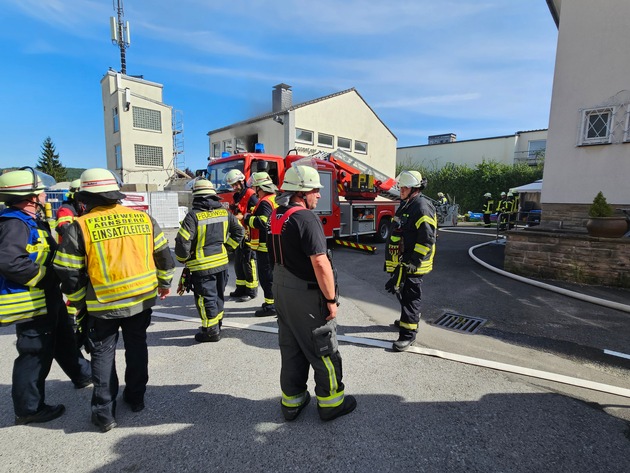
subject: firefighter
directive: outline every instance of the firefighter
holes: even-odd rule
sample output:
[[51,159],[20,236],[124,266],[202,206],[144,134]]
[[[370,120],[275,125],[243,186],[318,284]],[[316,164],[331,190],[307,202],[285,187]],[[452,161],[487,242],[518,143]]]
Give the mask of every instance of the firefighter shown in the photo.
[[256,253],[257,272],[260,280],[260,284],[264,294],[264,301],[262,307],[254,313],[256,317],[275,316],[276,312],[272,290],[273,274],[273,265],[268,252],[268,239],[269,217],[277,206],[275,200],[277,189],[267,172],[258,172],[252,174],[247,185],[254,189],[259,200],[256,206],[251,213],[246,214],[243,220],[250,233],[250,239],[251,247]]
[[491,223],[490,217],[493,211],[494,201],[492,198],[492,194],[488,192],[484,194],[483,214],[484,226],[486,227],[490,227]]
[[270,216],[274,261],[273,288],[278,316],[278,331],[281,356],[281,409],[286,421],[294,421],[311,400],[307,385],[309,365],[313,367],[319,415],[322,420],[329,421],[353,411],[356,406],[355,397],[345,394],[342,379],[342,359],[338,350],[336,334],[336,319],[338,300],[334,270],[327,253],[327,245],[322,225],[318,217],[311,211],[316,207],[322,186],[317,170],[310,166],[294,166],[286,170],[281,193],[276,200],[279,206]]
[[54,358],[78,389],[91,385],[90,366],[77,347],[68,322],[68,314],[59,285],[59,281],[51,267],[57,245],[44,218],[45,189],[42,181],[33,170],[23,169],[6,173],[0,176],[0,200],[6,204],[6,208],[0,212],[0,289],[0,325],[15,324],[17,340],[16,345],[18,356],[14,362],[12,382],[12,394],[16,425],[47,422],[61,416],[66,409],[62,404],[52,405],[45,404],[45,380],[50,370]]
[[135,413],[145,409],[144,397],[148,380],[148,353],[146,335],[157,294],[164,300],[169,293],[175,265],[168,246],[168,242],[154,219],[144,212],[122,206],[118,202],[126,196],[121,193],[115,176],[108,169],[92,168],[82,172],[80,190],[75,196],[86,206],[85,213],[75,220],[65,234],[54,261],[55,269],[62,281],[62,289],[69,299],[71,311],[87,310],[87,334],[91,351],[94,388],[91,402],[93,423],[104,433],[117,426],[115,415],[119,383],[115,365],[116,346],[121,328],[124,342],[126,366],[123,399]]
[[509,228],[513,228],[515,225],[518,217],[520,204],[520,200],[518,192],[508,191],[507,196],[509,207]]
[[442,192],[438,192],[437,196],[438,198],[438,204],[440,205],[444,205],[448,204],[448,200],[446,196]]
[[422,277],[432,270],[435,246],[437,222],[435,209],[429,200],[421,194],[427,183],[418,171],[403,171],[397,178],[397,183],[400,189],[401,203],[396,213],[387,247],[385,270],[393,275],[386,285],[386,289],[397,294],[401,307],[401,317],[395,323],[399,330],[399,339],[392,344],[395,351],[406,351],[415,341],[420,317]]
[[69,224],[73,222],[79,214],[79,204],[74,197],[80,186],[80,179],[76,179],[71,182],[69,188],[69,192],[59,208],[57,209],[56,216],[56,225],[55,229],[58,236],[58,242],[60,243],[63,237],[63,233],[67,230]]
[[185,264],[190,271],[195,303],[203,325],[195,336],[196,342],[219,342],[221,323],[224,312],[224,292],[228,279],[228,255],[226,246],[235,251],[245,233],[235,216],[223,208],[212,183],[205,179],[199,179],[194,182],[192,191],[193,199],[192,209],[183,220],[175,240],[175,253],[177,260]]
[[[250,240],[246,233],[245,237],[235,252],[234,265],[236,277],[236,289],[230,293],[230,297],[234,297],[239,302],[243,302],[255,298],[257,294],[258,280],[256,272],[255,252],[252,250]],[[244,215],[251,212],[258,202],[258,198],[255,194],[254,190],[246,186],[245,177],[241,171],[237,169],[231,169],[226,176],[226,182],[234,189],[233,202],[230,206],[230,209],[235,216]]]
[[501,192],[500,196],[500,200],[498,201],[496,210],[497,216],[497,223],[499,230],[504,229],[507,225],[509,214],[509,210],[507,196],[506,192]]

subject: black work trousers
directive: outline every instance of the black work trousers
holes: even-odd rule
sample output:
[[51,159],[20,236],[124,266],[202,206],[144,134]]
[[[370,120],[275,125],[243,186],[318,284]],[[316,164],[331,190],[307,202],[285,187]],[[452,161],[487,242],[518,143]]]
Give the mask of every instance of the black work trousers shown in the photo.
[[227,269],[216,273],[201,276],[194,272],[192,274],[193,291],[195,299],[195,303],[202,322],[202,327],[212,334],[218,334],[220,331],[220,323],[223,317],[225,297],[224,293],[228,280],[228,274]]
[[251,297],[255,297],[257,293],[258,281],[256,263],[256,252],[247,245],[243,243],[234,251],[234,266],[236,278],[236,290],[243,295],[250,295]]
[[299,279],[281,265],[275,264],[274,269],[273,291],[275,296],[278,318],[278,331],[281,356],[281,371],[280,378],[283,405],[292,407],[292,400],[302,398],[307,389],[309,367],[313,366],[316,393],[319,407],[324,408],[333,408],[343,404],[344,388],[341,356],[337,348],[336,335],[336,324],[334,320],[327,322],[328,310],[316,283],[312,283]]
[[32,415],[43,408],[45,401],[45,380],[49,373],[54,358],[74,384],[81,384],[91,377],[90,365],[77,346],[76,339],[68,320],[67,309],[60,293],[51,295],[47,299],[47,314],[37,317],[33,320],[17,324],[16,328],[18,357],[14,361],[12,380],[12,393],[15,415],[20,417]]
[[97,415],[99,421],[106,424],[115,418],[116,399],[119,389],[119,381],[115,364],[116,349],[119,336],[119,330],[121,328],[124,342],[126,367],[125,372],[125,398],[129,403],[134,404],[143,401],[148,379],[148,352],[146,331],[150,323],[152,310],[148,309],[140,313],[130,317],[111,319],[105,319],[89,316],[88,323],[88,337],[91,350],[92,373],[94,384],[92,400],[92,413]]
[[273,280],[273,262],[268,252],[256,251],[256,261],[258,270],[258,274],[260,281],[260,285],[263,291],[264,297],[264,303],[267,305],[274,305],[274,300],[272,288]]
[[421,315],[421,306],[422,292],[421,288],[422,282],[422,276],[407,276],[403,288],[400,299],[401,308],[401,312],[399,334],[401,340],[415,340]]

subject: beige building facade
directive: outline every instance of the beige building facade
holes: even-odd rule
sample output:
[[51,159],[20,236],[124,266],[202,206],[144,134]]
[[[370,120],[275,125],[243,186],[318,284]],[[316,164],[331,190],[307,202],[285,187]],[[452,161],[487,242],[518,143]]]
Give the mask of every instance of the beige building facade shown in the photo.
[[630,43],[630,29],[627,22],[630,17],[630,3],[626,0],[609,0],[602,2],[587,0],[546,0],[559,31],[542,194],[543,219],[580,224],[580,218],[586,219],[589,205],[600,190],[614,207],[630,207],[630,113],[630,62],[627,57],[625,45]]
[[450,163],[458,165],[467,165],[472,167],[485,161],[494,161],[506,164],[511,164],[522,162],[533,165],[544,159],[547,136],[547,129],[542,130],[520,131],[512,135],[457,141],[455,134],[442,135],[429,137],[429,144],[405,147],[401,147],[396,150],[396,164],[405,167],[423,167],[430,170],[439,169]]
[[292,87],[285,84],[279,84],[274,87],[272,94],[272,112],[241,122],[208,132],[210,157],[219,158],[224,153],[232,154],[255,151],[255,143],[262,143],[266,153],[284,156],[291,150],[296,149],[298,154],[309,155],[320,151],[331,152],[340,149],[390,177],[395,174],[396,146],[397,138],[382,121],[354,88],[295,105],[292,104]]
[[162,190],[174,172],[172,107],[163,103],[162,98],[163,85],[115,72],[110,70],[105,75],[101,81],[107,163],[107,167],[118,175],[124,184],[136,184],[139,190]]

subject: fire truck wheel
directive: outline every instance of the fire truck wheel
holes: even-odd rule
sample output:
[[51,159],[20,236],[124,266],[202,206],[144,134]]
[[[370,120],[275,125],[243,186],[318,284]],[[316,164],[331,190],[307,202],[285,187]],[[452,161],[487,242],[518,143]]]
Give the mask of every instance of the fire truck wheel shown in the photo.
[[388,217],[384,217],[379,221],[377,231],[374,235],[374,240],[377,242],[386,242],[390,236],[391,228],[391,219]]

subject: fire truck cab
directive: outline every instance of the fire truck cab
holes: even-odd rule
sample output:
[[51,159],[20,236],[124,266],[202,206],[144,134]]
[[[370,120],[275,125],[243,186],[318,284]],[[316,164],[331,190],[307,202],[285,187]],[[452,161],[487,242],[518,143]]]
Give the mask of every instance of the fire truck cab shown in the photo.
[[333,153],[321,153],[311,156],[306,156],[290,153],[285,157],[261,153],[242,153],[214,159],[207,166],[206,177],[213,182],[219,196],[226,206],[232,202],[233,190],[224,178],[231,169],[239,169],[248,179],[252,172],[266,171],[279,188],[286,170],[294,163],[302,159],[307,159],[317,167],[323,187],[320,191],[320,197],[317,207],[314,211],[320,218],[327,238],[339,238],[363,235],[373,235],[377,241],[386,241],[389,235],[391,223],[397,207],[395,181],[381,174],[342,151],[338,150]]

